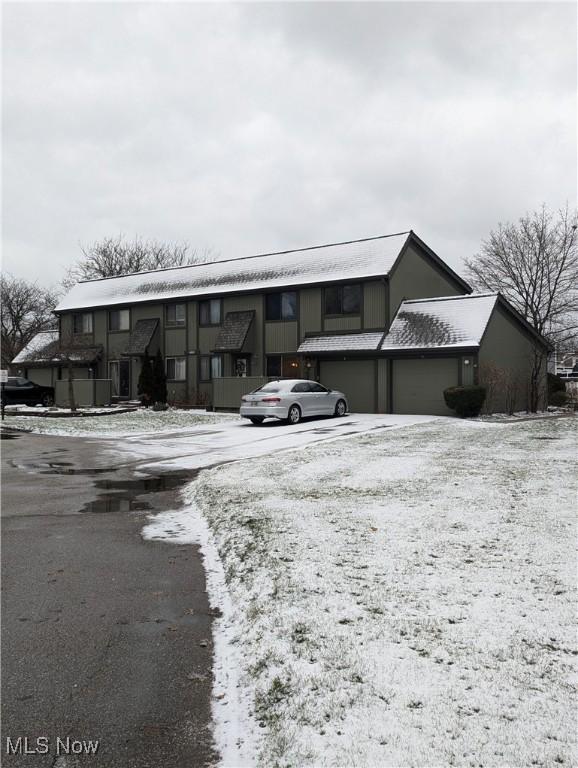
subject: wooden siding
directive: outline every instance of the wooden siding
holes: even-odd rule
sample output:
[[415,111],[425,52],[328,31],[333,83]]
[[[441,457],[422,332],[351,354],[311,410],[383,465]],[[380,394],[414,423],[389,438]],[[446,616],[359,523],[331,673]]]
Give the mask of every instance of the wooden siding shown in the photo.
[[305,288],[300,291],[299,301],[300,317],[300,341],[304,338],[306,334],[317,333],[322,331],[322,288]]
[[383,328],[385,329],[388,323],[387,312],[386,291],[386,287],[383,281],[372,281],[363,284],[363,309],[362,313],[363,323],[363,327],[367,329]]
[[360,316],[345,316],[341,317],[324,318],[324,330],[329,331],[352,330],[357,329],[361,329],[361,320]]
[[405,299],[424,298],[439,296],[459,295],[464,292],[458,288],[448,275],[443,273],[425,256],[420,253],[411,245],[406,250],[402,258],[390,277],[390,296],[389,317],[390,323],[397,311],[401,302]]
[[[491,366],[499,368],[509,379],[510,387],[516,390],[515,410],[522,410],[528,408],[529,381],[534,361],[535,345],[531,337],[498,305],[492,314],[481,345],[478,357],[479,361],[478,377],[483,380],[485,371]],[[500,392],[496,391],[488,395],[489,399],[484,408],[493,411],[506,411],[506,393],[503,386]],[[547,385],[546,378],[546,362],[544,358],[541,376],[542,382],[541,408],[545,406]]]
[[297,322],[291,321],[289,322],[279,322],[265,323],[265,348],[266,354],[271,354],[287,352],[296,352],[298,346],[297,327]]
[[185,356],[187,352],[187,332],[185,327],[179,328],[165,328],[164,350],[165,357],[178,356]]

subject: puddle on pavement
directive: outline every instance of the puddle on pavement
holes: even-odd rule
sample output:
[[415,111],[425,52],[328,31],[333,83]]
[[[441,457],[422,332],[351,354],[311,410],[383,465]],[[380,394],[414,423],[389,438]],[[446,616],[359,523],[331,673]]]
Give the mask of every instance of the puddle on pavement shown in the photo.
[[86,504],[78,511],[82,513],[101,514],[105,513],[147,511],[151,510],[164,511],[140,497],[149,494],[155,494],[178,489],[187,482],[192,481],[198,473],[197,471],[185,472],[175,472],[126,480],[108,479],[94,481],[94,487],[100,492],[97,499]]

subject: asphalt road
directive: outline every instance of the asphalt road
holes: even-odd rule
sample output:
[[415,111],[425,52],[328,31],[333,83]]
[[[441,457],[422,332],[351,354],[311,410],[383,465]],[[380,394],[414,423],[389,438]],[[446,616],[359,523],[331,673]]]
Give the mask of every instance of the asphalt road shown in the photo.
[[[211,765],[216,759],[210,731],[211,662],[211,620],[201,559],[197,547],[143,541],[140,533],[146,513],[178,507],[177,488],[192,475],[184,473],[139,479],[131,467],[106,466],[111,457],[93,440],[23,434],[2,441],[2,765],[36,767],[104,766],[145,768]],[[71,751],[73,741],[98,740],[98,751],[93,756],[65,754],[67,745]],[[18,750],[48,750],[46,754],[7,754],[11,745]]]

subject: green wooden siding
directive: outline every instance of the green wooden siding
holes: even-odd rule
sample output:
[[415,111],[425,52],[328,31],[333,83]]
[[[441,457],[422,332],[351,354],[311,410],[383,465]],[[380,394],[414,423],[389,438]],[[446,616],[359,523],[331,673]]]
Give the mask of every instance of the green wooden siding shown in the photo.
[[275,322],[265,323],[265,348],[266,354],[270,354],[288,352],[296,352],[298,346],[297,327],[297,322],[291,321],[289,322]]
[[183,328],[165,328],[165,336],[164,353],[165,357],[182,356],[187,355],[187,335],[186,328],[182,327]]
[[388,325],[386,294],[386,287],[383,281],[372,281],[363,284],[363,311],[362,315],[363,321],[363,327],[369,329],[384,328]]
[[420,254],[414,247],[410,246],[406,250],[402,258],[390,277],[390,304],[389,309],[390,323],[396,313],[400,304],[404,299],[425,298],[440,296],[458,295],[463,293],[449,277],[436,268],[428,258]]
[[305,288],[300,291],[299,297],[300,319],[300,332],[301,340],[308,334],[321,332],[322,328],[322,288]]
[[325,331],[331,331],[352,330],[361,328],[361,320],[360,316],[345,316],[341,317],[324,318]]
[[[500,386],[490,387],[486,409],[499,412],[506,410],[508,395],[513,396],[515,401],[514,410],[522,410],[528,408],[528,396],[531,373],[534,364],[535,346],[534,341],[522,329],[499,305],[492,314],[480,347],[478,375],[482,382],[490,377],[496,378],[495,373],[499,373]],[[546,392],[546,359],[542,361],[541,380],[542,400],[541,407],[545,406]]]

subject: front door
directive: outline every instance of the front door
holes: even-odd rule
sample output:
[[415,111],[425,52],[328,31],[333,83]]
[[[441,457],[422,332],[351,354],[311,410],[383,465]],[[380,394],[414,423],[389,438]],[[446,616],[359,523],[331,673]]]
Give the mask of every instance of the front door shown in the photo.
[[119,363],[119,397],[130,397],[130,360],[121,360]]

